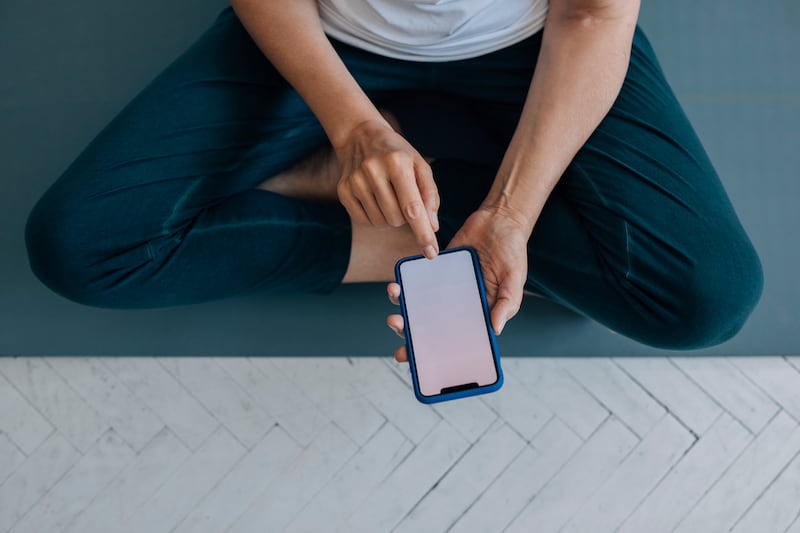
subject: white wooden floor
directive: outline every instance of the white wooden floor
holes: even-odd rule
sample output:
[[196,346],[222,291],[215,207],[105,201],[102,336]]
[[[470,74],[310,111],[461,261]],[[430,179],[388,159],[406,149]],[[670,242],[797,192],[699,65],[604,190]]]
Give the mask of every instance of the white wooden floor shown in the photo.
[[751,358],[571,359],[504,359],[506,383],[498,393],[426,407],[416,402],[409,385],[408,368],[389,359],[95,358],[0,358],[0,533],[56,533],[350,532],[592,532],[800,533],[800,357]]

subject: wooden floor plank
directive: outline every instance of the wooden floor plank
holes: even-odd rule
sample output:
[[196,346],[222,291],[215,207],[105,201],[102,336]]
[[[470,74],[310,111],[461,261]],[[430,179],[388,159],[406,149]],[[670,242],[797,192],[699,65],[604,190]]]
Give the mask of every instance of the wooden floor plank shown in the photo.
[[10,530],[50,489],[81,457],[78,450],[60,434],[54,433],[37,449],[26,460],[0,487],[0,532],[4,533]]
[[291,358],[279,358],[274,360],[274,365],[278,368],[331,420],[335,423],[359,446],[364,445],[385,422],[385,418],[365,397],[358,393],[350,383],[351,365],[344,358],[318,357],[304,358],[304,368],[299,367]]
[[84,511],[79,514],[63,529],[63,533],[106,533],[116,530],[120,524],[124,524],[143,503],[150,498],[153,494],[189,456],[189,450],[166,428],[160,432],[139,454],[134,460],[117,475],[91,503]]
[[78,460],[62,478],[58,480],[46,494],[10,532],[15,533],[36,533],[60,531],[88,506],[91,501],[96,497],[115,476],[135,458],[135,451],[113,430],[109,430],[89,451]]
[[53,426],[36,410],[2,374],[2,370],[9,362],[11,358],[0,358],[0,410],[0,430],[13,442],[17,445],[24,454],[29,455],[37,449],[54,430]]
[[[258,395],[263,407],[274,417],[280,420],[283,415],[287,415],[312,408],[314,404],[310,398],[297,387],[275,363],[278,358],[263,358],[259,357],[243,358],[222,357],[215,360],[224,368],[244,387],[250,392],[255,392],[255,388],[263,389]],[[304,362],[302,366],[308,366]]]
[[446,531],[468,508],[526,446],[526,442],[504,422],[497,420],[475,443],[453,467],[402,521],[393,531],[397,533],[419,533],[428,532],[435,533]]
[[467,449],[470,443],[443,419],[363,503],[353,515],[337,530],[343,533],[358,532],[379,532],[392,530],[403,518],[430,490],[434,485],[459,459]]
[[2,486],[6,479],[24,462],[26,457],[18,448],[15,443],[8,438],[5,433],[0,432],[0,486]]
[[173,533],[217,533],[226,531],[275,480],[280,479],[287,468],[292,465],[302,450],[292,438],[280,427],[274,427],[265,438],[247,453],[220,482],[208,492],[175,529]]
[[474,443],[485,434],[488,429],[497,419],[497,413],[488,407],[480,397],[467,397],[457,402],[453,401],[439,403],[431,405],[435,412],[450,423],[453,428],[466,438],[468,442]]
[[136,398],[100,360],[88,358],[64,357],[46,358],[49,365],[96,411],[104,418],[109,425],[137,451],[141,450],[164,426],[163,422],[143,403]]
[[15,358],[6,360],[0,369],[21,394],[82,453],[87,452],[109,427],[108,423],[91,407],[41,358]]
[[404,461],[413,448],[412,443],[390,423],[386,423],[345,465],[294,519],[283,533],[303,533],[334,530],[356,511],[362,503],[400,463]]
[[800,517],[797,517],[792,525],[787,529],[785,533],[800,533]]
[[488,533],[504,531],[653,533],[715,531],[800,533],[800,422],[800,357],[605,359],[505,359],[506,386],[495,393],[436,405],[419,404],[410,386],[408,366],[386,358],[69,358],[0,360],[0,526],[0,533],[66,532],[241,533],[285,530],[291,533],[327,531]]
[[589,531],[600,533],[616,531],[619,526],[679,460],[687,449],[694,443],[694,436],[671,415],[666,414],[620,465],[611,476],[575,515],[561,531],[565,533],[583,533]]
[[784,533],[800,514],[800,449],[792,461],[746,513],[733,529],[731,533]]
[[667,533],[672,531],[679,522],[719,478],[753,439],[749,431],[727,413],[723,413],[708,430],[702,435],[692,448],[647,497],[619,529],[619,533]]
[[228,431],[220,427],[204,444],[196,453],[192,454],[154,494],[140,506],[130,519],[116,527],[115,531],[121,533],[167,533],[173,530],[177,525],[235,464],[247,451]]
[[591,436],[565,466],[534,498],[511,523],[506,531],[510,533],[528,533],[533,530],[539,533],[546,533],[559,531],[575,513],[609,477],[638,442],[636,436],[616,418],[611,417]]
[[[346,357],[345,361],[347,365],[347,381],[354,390],[364,396],[381,391],[384,383],[388,380],[397,381],[401,373],[408,371],[408,365],[398,363],[392,359],[391,363],[398,366],[397,373],[388,363],[386,358],[368,357]],[[404,381],[400,379],[402,385]]]
[[752,383],[735,367],[728,360],[721,358],[679,357],[673,359],[674,363],[710,395],[725,409],[744,424],[751,432],[755,434],[760,432],[777,412],[779,408],[772,400]]
[[553,412],[512,374],[505,377],[504,383],[500,393],[484,395],[481,399],[527,441],[531,441],[553,416]]
[[465,533],[476,532],[491,533],[503,531],[512,519],[520,512],[563,466],[578,449],[582,443],[581,439],[557,418],[552,418],[536,437],[488,487],[464,514],[457,521],[448,533]]
[[736,460],[720,479],[680,523],[676,529],[676,533],[692,533],[701,531],[710,533],[728,531],[738,520],[796,454],[800,451],[800,426],[784,412],[780,412]]
[[582,439],[587,439],[608,417],[609,411],[594,398],[568,374],[551,360],[543,359],[530,360],[518,359],[506,359],[504,364],[508,369],[507,373],[515,375],[525,386]]
[[733,357],[728,359],[757,385],[785,411],[793,417],[796,421],[800,421],[800,372],[783,358],[775,357]]
[[393,358],[382,359],[382,363],[388,368],[412,391],[413,387],[409,364],[406,362],[398,362]]
[[316,435],[328,425],[330,419],[277,368],[273,364],[269,359],[261,358],[246,359],[225,357],[215,359],[218,364],[270,415],[302,446],[306,446],[312,442]]
[[333,424],[329,424],[308,447],[301,452],[273,483],[255,499],[248,509],[233,524],[230,529],[239,533],[263,533],[267,527],[275,531],[282,531],[335,474],[356,452],[357,448],[347,436]]
[[651,429],[663,416],[665,411],[663,407],[656,402],[635,382],[617,366],[607,359],[597,359],[575,358],[560,361],[560,365],[565,369],[622,422],[629,426],[637,436],[641,437],[648,433]]
[[647,357],[641,358],[626,357],[614,359],[614,362],[621,367],[662,404],[678,419],[698,435],[704,433],[721,414],[722,408],[697,385],[666,358]]
[[800,371],[800,356],[784,356],[783,359],[784,359],[792,366],[799,371]]
[[[353,397],[357,393],[350,383],[350,366],[346,359],[335,357],[302,357],[303,365],[297,365],[297,358],[271,358],[272,363],[278,369],[308,397],[319,406],[342,399]],[[325,380],[320,380],[318,376],[326,376]]]
[[259,442],[275,423],[275,419],[268,414],[211,358],[179,358],[161,358],[159,361],[208,411],[249,449]]
[[412,390],[398,376],[381,373],[375,376],[376,386],[364,392],[366,398],[411,441],[416,445],[422,442],[428,434],[441,422],[442,418],[430,405],[424,405],[417,401]]
[[216,428],[220,424],[186,389],[153,358],[145,357],[115,357],[113,358],[104,358],[103,362],[134,395],[140,401],[149,407],[190,450],[198,450]]

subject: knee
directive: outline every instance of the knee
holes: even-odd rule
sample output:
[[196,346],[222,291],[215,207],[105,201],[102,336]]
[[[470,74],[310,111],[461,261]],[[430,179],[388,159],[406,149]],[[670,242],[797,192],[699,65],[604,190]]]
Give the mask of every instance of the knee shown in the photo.
[[89,268],[90,260],[87,254],[87,245],[91,242],[92,229],[79,203],[69,201],[51,188],[34,206],[28,217],[25,228],[25,240],[30,267],[35,276],[50,289],[64,297],[79,303],[90,304],[89,291],[91,284]]
[[760,299],[763,287],[763,275],[760,261],[755,250],[747,237],[743,233],[735,239],[722,240],[696,254],[691,266],[674,274],[666,290],[670,291],[672,304],[667,311],[663,309],[649,344],[670,349],[696,349],[716,345],[728,340],[739,332]]

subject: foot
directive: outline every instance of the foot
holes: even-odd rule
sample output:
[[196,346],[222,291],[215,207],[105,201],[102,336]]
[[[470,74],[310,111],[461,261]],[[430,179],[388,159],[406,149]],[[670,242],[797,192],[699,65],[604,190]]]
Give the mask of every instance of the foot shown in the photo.
[[294,197],[319,202],[338,202],[337,186],[341,173],[339,162],[330,146],[325,145],[292,167],[262,182],[257,188],[274,192],[286,196]]
[[[326,144],[315,152],[292,167],[262,182],[257,188],[270,191],[287,196],[321,202],[338,202],[337,186],[341,176],[341,166],[330,144]],[[381,114],[398,133],[402,133],[396,117],[388,111],[380,110]],[[430,158],[425,159],[430,163],[434,160]]]

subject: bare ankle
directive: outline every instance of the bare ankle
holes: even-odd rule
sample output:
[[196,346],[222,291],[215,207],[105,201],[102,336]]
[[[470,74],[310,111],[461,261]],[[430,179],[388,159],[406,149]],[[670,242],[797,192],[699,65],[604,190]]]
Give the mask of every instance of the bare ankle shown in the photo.
[[340,175],[340,168],[337,159],[330,146],[326,145],[286,170],[265,180],[257,188],[274,192],[287,196],[323,202],[333,202],[338,201],[336,188]]
[[394,266],[397,260],[403,257],[420,253],[416,240],[409,226],[392,227],[390,226],[380,227],[352,224],[352,241],[349,265],[341,283],[373,282],[394,281]]

